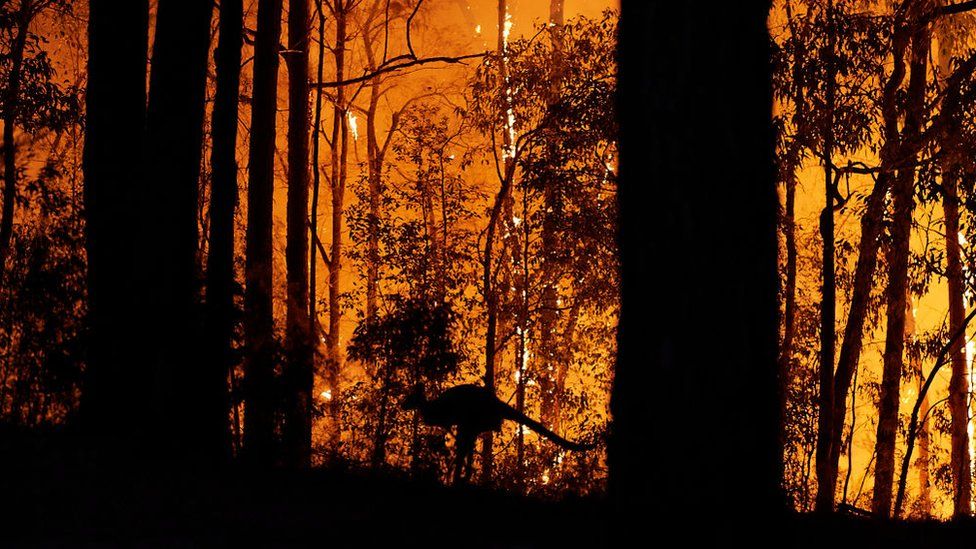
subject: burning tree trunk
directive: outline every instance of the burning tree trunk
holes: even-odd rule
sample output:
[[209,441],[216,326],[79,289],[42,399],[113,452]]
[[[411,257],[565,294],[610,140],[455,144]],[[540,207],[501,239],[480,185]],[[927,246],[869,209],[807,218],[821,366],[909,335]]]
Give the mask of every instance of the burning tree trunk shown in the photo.
[[293,468],[305,468],[310,465],[311,440],[313,367],[313,351],[307,304],[309,288],[308,274],[309,214],[308,210],[309,136],[309,86],[308,75],[309,53],[309,0],[290,0],[288,16],[288,55],[286,59],[289,77],[287,236],[286,257],[287,268],[286,383],[286,418],[283,436],[287,462]]
[[[482,280],[486,309],[485,373],[483,378],[485,386],[494,392],[495,384],[495,370],[499,297],[494,282],[493,264],[495,232],[501,217],[503,206],[510,198],[515,165],[512,153],[512,139],[506,111],[503,116],[506,121],[503,131],[503,167],[501,185],[491,210],[486,235],[482,266]],[[498,28],[497,49],[499,68],[498,78],[504,83],[507,79],[507,45],[508,23],[507,0],[498,0]],[[482,481],[487,484],[491,481],[493,469],[492,445],[493,441],[492,432],[487,432],[482,439]],[[506,90],[503,84],[499,89]]]
[[142,357],[154,371],[154,420],[160,426],[153,434],[174,458],[188,459],[192,456],[217,463],[225,453],[221,446],[228,412],[220,406],[220,394],[227,389],[225,372],[210,368],[201,373],[200,342],[203,318],[199,301],[197,264],[199,181],[202,152],[210,29],[213,6],[208,3],[186,3],[173,0],[160,0],[157,9],[155,39],[153,45],[147,118],[146,183],[139,191],[141,229],[145,239],[140,245],[137,263],[149,279],[141,294],[147,321],[142,327],[147,335]]
[[[559,292],[557,276],[558,266],[552,257],[559,244],[553,219],[558,216],[561,203],[556,196],[558,190],[547,184],[543,193],[544,211],[551,212],[544,216],[541,226],[541,254],[542,258],[541,277],[541,308],[537,333],[539,364],[536,374],[541,395],[540,415],[543,425],[554,426],[560,422],[557,414],[561,393],[557,390],[555,380],[560,349],[556,348],[558,338],[553,337],[559,317]],[[563,59],[562,29],[564,20],[564,0],[550,0],[549,32],[552,42],[552,96],[549,103],[557,102],[561,83],[561,66]]]
[[[900,160],[909,164],[900,166],[892,189],[893,205],[890,246],[888,250],[888,274],[885,351],[878,424],[875,482],[872,509],[876,516],[886,517],[891,514],[892,485],[894,477],[895,447],[898,421],[900,385],[904,353],[906,300],[908,293],[908,271],[911,225],[914,208],[915,154]],[[921,129],[927,77],[927,62],[931,41],[928,25],[924,25],[912,35],[911,74],[908,89],[905,121],[902,136],[906,142],[913,143],[918,140]]]
[[274,180],[275,124],[277,105],[278,57],[282,9],[281,0],[259,0],[254,51],[254,84],[249,157],[248,220],[246,233],[245,344],[245,456],[253,466],[262,467],[271,466],[274,435],[274,420],[273,378],[274,374],[272,296],[272,213]]
[[[231,374],[235,364],[233,353],[233,335],[235,323],[234,288],[234,254],[235,236],[234,217],[238,199],[238,169],[236,155],[240,74],[243,40],[243,0],[221,0],[219,17],[219,42],[215,53],[216,69],[216,86],[211,130],[213,145],[211,156],[212,173],[209,229],[210,235],[206,282],[208,367],[223,378]],[[229,402],[226,389],[220,393],[220,407],[226,411]],[[227,449],[231,446],[226,434],[221,444]]]

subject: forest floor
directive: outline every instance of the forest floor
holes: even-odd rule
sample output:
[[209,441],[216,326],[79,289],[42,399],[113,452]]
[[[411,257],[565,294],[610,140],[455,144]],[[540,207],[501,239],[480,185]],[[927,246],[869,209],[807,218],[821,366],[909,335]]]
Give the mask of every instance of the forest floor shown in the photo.
[[98,474],[58,444],[37,437],[16,441],[0,436],[0,547],[128,546],[149,547],[322,547],[435,547],[480,548],[607,547],[607,504],[601,499],[546,501],[472,487],[453,488],[394,476],[320,470],[289,474],[281,472],[259,477],[234,470],[206,478],[159,469],[155,471],[135,470]]

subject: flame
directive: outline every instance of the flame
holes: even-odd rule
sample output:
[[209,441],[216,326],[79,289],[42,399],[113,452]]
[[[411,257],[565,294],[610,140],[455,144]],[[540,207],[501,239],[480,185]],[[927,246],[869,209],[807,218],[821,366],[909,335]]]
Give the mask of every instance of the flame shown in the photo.
[[329,389],[322,391],[319,396],[324,400],[327,401],[331,401],[332,397],[332,391]]
[[351,112],[346,116],[348,117],[349,127],[350,130],[354,139],[358,141],[358,131],[357,118]]
[[478,36],[479,35],[481,34],[481,30],[482,28],[480,24],[475,27],[475,32]]

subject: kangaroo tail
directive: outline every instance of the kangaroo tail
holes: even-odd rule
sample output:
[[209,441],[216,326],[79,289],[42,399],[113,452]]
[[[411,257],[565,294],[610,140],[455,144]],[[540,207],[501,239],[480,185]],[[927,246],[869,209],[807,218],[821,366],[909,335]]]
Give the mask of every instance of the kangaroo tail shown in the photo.
[[505,418],[530,428],[530,429],[561,447],[568,450],[577,451],[584,451],[593,448],[594,444],[584,444],[568,440],[560,436],[547,428],[539,422],[522,413],[505,403],[499,400],[498,403],[502,410],[502,414]]

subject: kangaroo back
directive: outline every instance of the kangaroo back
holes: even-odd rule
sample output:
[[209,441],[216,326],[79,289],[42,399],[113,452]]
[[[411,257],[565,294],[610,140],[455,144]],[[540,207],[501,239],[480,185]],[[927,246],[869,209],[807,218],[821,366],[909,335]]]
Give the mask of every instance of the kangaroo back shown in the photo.
[[560,436],[547,428],[539,422],[520,412],[504,402],[498,399],[498,404],[500,408],[502,416],[505,418],[525,426],[563,448],[568,450],[577,451],[584,451],[593,448],[593,444],[584,444],[568,440]]

